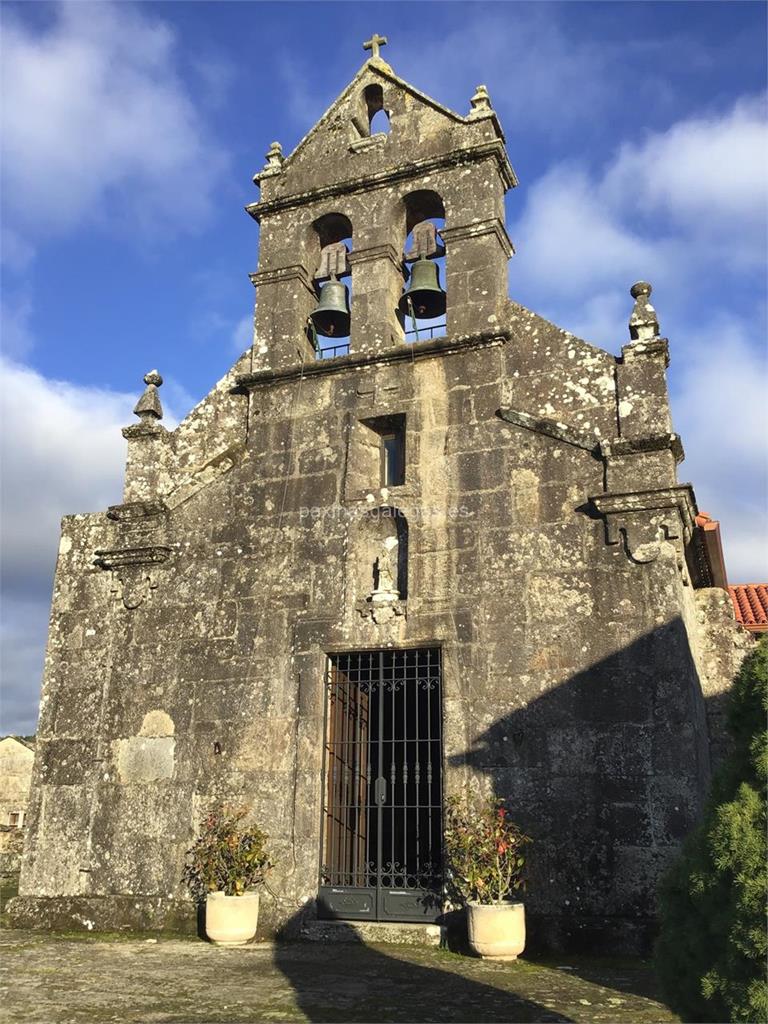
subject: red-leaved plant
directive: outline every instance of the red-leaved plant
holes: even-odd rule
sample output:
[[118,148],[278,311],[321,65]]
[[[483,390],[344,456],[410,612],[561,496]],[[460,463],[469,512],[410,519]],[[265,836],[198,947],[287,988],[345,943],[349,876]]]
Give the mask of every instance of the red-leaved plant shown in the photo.
[[523,849],[531,840],[517,825],[510,820],[501,800],[490,797],[478,810],[466,809],[455,796],[448,801],[444,849],[448,868],[448,884],[452,895],[462,903],[500,904],[512,893],[524,889],[523,875],[526,859]]
[[195,899],[201,901],[210,892],[221,892],[229,896],[239,895],[263,883],[273,864],[267,850],[268,836],[255,824],[241,825],[246,813],[245,809],[232,812],[216,811],[209,814],[202,823],[199,836],[187,852],[183,878]]

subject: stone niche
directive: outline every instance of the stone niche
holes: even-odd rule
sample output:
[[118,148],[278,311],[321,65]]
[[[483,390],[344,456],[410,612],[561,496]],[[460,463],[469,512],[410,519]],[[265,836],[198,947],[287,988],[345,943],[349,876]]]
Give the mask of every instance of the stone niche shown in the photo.
[[353,589],[352,602],[364,616],[372,614],[376,622],[375,612],[388,607],[394,612],[401,615],[408,592],[408,522],[402,511],[395,506],[381,505],[362,512],[354,525],[351,536],[351,546],[349,563],[352,569],[350,575]]

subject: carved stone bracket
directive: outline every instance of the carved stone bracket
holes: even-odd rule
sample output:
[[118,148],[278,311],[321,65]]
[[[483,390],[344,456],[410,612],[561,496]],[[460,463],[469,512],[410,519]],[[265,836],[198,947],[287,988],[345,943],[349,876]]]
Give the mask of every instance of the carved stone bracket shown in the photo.
[[546,418],[531,415],[522,411],[505,407],[499,409],[496,414],[500,419],[536,433],[543,434],[571,445],[585,450],[597,456],[599,447],[602,443],[592,435],[572,425]]
[[684,450],[680,436],[675,433],[664,433],[664,434],[635,438],[617,438],[609,441],[605,440],[600,440],[600,452],[604,458],[617,457],[628,455],[643,454],[648,452],[668,450],[672,452],[676,463],[681,463],[684,458]]
[[623,543],[625,552],[632,561],[643,564],[655,561],[661,553],[664,540],[676,542],[682,556],[692,540],[697,510],[691,485],[680,485],[674,487],[626,493],[610,493],[594,496],[590,500],[599,513],[604,517],[606,529],[606,542],[610,545]]
[[131,525],[148,518],[162,515],[167,512],[167,506],[161,501],[149,501],[145,502],[133,502],[110,506],[107,510],[107,517],[116,522]]
[[388,135],[382,132],[378,132],[351,142],[349,146],[349,151],[356,154],[370,149],[375,147],[382,146],[387,142]]
[[157,584],[152,570],[166,562],[171,552],[171,548],[159,546],[148,546],[139,548],[126,548],[111,550],[97,550],[94,562],[99,568],[111,571],[113,580],[112,593],[120,596],[126,609],[133,609],[141,605]]
[[167,520],[168,509],[164,501],[139,501],[110,506],[106,512],[107,518],[117,525],[120,542],[124,549],[137,549],[155,545],[162,540],[162,532]]
[[399,617],[407,618],[407,602],[403,600],[377,601],[370,599],[357,602],[357,609],[363,619],[369,618],[377,625],[384,625]]

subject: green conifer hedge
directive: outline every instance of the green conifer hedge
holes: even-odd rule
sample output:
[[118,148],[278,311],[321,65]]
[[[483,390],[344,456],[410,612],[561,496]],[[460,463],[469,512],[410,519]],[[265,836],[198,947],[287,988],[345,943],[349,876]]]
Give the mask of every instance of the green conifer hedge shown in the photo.
[[660,895],[661,931],[656,950],[656,968],[672,1009],[688,1022],[768,1022],[766,910],[768,883],[766,828],[766,802],[768,775],[768,637],[764,637],[744,661],[729,697],[727,722],[731,741],[727,759],[715,775],[703,822],[687,839],[679,856],[663,881]]

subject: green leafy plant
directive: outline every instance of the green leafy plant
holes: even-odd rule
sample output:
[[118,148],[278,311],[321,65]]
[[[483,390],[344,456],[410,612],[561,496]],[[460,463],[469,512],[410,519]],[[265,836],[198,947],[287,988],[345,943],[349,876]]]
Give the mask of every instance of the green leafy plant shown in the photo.
[[524,889],[523,873],[526,861],[524,847],[532,841],[519,827],[510,820],[501,800],[493,798],[486,801],[479,810],[466,809],[456,797],[448,800],[444,850],[447,863],[449,888],[452,896],[462,903],[500,904],[513,892]]
[[766,955],[768,951],[765,922],[768,882],[766,831],[766,805],[768,774],[768,732],[765,725],[768,708],[768,637],[745,660],[728,699],[728,725],[731,741],[728,757],[715,775],[703,822],[688,838],[663,882],[660,895],[661,928],[655,956],[656,967],[671,1007],[687,1021],[708,1022],[747,1022],[768,1021],[768,984],[766,980]]
[[203,821],[199,835],[187,853],[183,878],[195,899],[200,901],[210,892],[221,892],[229,896],[239,895],[263,883],[273,864],[267,849],[268,837],[256,824],[242,825],[246,813],[243,809],[230,813],[219,811],[209,814]]

